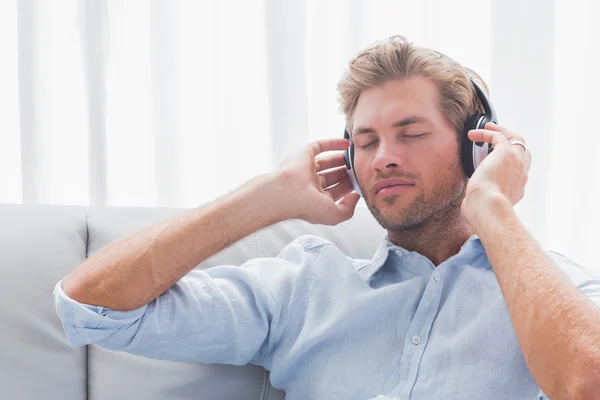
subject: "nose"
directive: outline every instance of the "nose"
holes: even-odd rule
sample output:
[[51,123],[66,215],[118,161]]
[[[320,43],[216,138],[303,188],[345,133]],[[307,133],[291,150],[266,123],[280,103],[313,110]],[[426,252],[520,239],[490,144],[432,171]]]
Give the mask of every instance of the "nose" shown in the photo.
[[379,146],[375,155],[372,162],[372,167],[379,172],[383,172],[388,169],[397,168],[403,168],[405,163],[404,156],[401,146],[396,144],[385,143],[382,141]]

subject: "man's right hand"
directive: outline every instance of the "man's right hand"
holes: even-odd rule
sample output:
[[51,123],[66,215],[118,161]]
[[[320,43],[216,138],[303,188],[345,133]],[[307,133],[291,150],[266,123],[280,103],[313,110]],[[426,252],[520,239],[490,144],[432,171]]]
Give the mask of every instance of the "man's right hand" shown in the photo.
[[285,214],[289,219],[293,218],[302,219],[310,223],[330,225],[335,225],[352,217],[360,197],[357,193],[353,193],[353,187],[347,172],[342,151],[348,148],[350,143],[347,139],[337,139],[316,140],[285,159],[277,170],[284,192],[282,201],[286,211]]

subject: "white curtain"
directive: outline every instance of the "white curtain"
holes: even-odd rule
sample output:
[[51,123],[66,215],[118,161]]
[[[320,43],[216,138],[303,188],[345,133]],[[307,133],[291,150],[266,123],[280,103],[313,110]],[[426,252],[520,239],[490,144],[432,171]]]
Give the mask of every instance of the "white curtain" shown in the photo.
[[600,106],[600,76],[597,72],[600,4],[594,0],[402,0],[231,0],[227,1],[111,0],[18,0],[0,2],[0,202],[189,207],[203,204],[262,172],[274,169],[286,154],[311,140],[342,135],[344,117],[339,114],[335,86],[351,56],[371,42],[400,33],[418,44],[436,48],[479,72],[489,85],[501,122],[526,137],[534,159],[525,199],[516,207],[521,218],[542,244],[600,271],[595,255],[600,223],[598,175],[600,171],[594,151],[599,128],[594,118]]

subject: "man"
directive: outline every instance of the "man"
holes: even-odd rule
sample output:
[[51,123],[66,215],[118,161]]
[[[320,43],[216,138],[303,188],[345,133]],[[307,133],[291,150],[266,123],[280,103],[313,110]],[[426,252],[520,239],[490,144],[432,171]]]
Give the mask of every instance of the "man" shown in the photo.
[[317,237],[302,237],[288,245],[278,257],[252,260],[240,267],[222,266],[187,274],[200,262],[258,229],[296,217],[313,223],[336,224],[351,217],[360,195],[354,191],[341,152],[349,147],[347,139],[318,140],[284,161],[277,171],[257,177],[221,199],[166,222],[149,227],[104,247],[56,285],[56,306],[71,345],[93,344],[156,358],[202,362],[261,365],[270,370],[273,385],[286,391],[287,399],[539,399],[547,395],[553,399],[600,399],[600,282],[560,255],[544,252],[519,221],[512,207],[522,198],[531,159],[521,136],[493,123],[467,133],[472,141],[492,143],[494,148],[469,178],[461,163],[460,148],[465,120],[482,108],[470,79],[480,79],[452,60],[428,49],[417,47],[398,36],[373,45],[355,57],[338,87],[354,150],[354,169],[359,187],[371,212],[388,232],[372,260],[354,260],[344,255],[335,245]]

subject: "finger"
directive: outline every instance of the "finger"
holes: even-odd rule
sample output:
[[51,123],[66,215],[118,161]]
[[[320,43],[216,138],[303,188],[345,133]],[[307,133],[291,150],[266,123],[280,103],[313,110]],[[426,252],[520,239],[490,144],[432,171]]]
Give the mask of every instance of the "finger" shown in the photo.
[[489,130],[485,129],[475,129],[477,130],[472,130],[468,132],[468,137],[474,142],[484,142],[491,143],[495,147],[502,143],[508,143],[508,139],[502,132]]
[[328,193],[331,198],[336,202],[353,191],[353,187],[351,182],[349,178],[344,180],[343,180],[336,185],[329,188],[324,191]]
[[353,215],[357,204],[360,199],[360,195],[357,193],[350,193],[343,198],[337,205],[338,212],[343,219],[350,219]]
[[343,150],[347,149],[350,145],[350,141],[346,139],[340,138],[334,138],[330,139],[317,140],[313,142],[308,145],[311,150],[315,156],[318,154],[328,151]]
[[493,122],[487,122],[484,127],[484,129],[489,130],[497,131],[499,132],[503,132],[507,129],[506,128]]
[[509,140],[516,139],[514,140],[519,140],[525,143],[524,139],[520,136],[511,131],[505,127],[502,126],[492,122],[488,122],[485,126],[485,129],[499,132],[503,133]]
[[326,155],[320,156],[315,159],[315,163],[316,171],[318,172],[326,170],[340,166],[345,166],[344,154],[339,152],[331,155]]
[[348,174],[345,166],[337,167],[333,169],[327,170],[329,171],[318,173],[319,177],[321,186],[324,189],[334,185],[342,181],[343,180],[348,179]]

